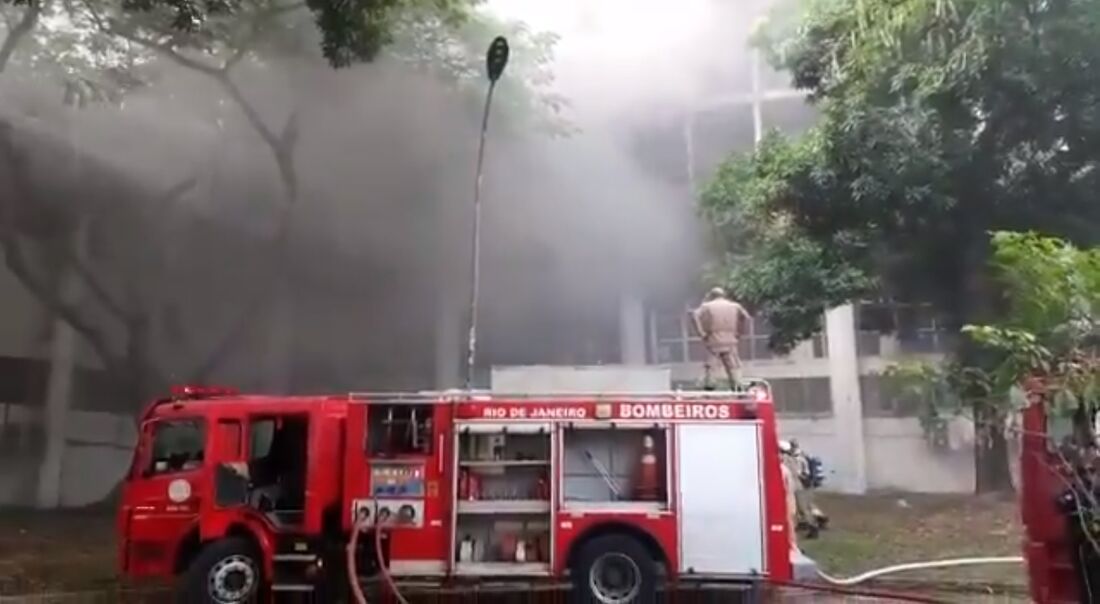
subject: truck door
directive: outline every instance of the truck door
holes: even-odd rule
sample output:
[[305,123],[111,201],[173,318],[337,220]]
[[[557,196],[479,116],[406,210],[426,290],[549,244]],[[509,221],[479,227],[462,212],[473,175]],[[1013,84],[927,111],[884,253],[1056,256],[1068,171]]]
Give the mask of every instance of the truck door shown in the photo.
[[213,491],[212,496],[215,507],[220,508],[238,507],[247,504],[249,483],[243,447],[243,424],[240,418],[219,418],[216,423],[215,433],[210,446],[210,463],[214,465]]
[[689,573],[748,576],[765,572],[765,522],[763,502],[764,485],[759,424],[751,422],[720,424],[681,424],[677,435],[680,512],[680,568]]
[[127,537],[122,545],[123,566],[134,576],[172,573],[176,549],[198,519],[200,501],[205,479],[203,472],[208,434],[206,420],[198,417],[176,417],[153,420],[143,423],[139,448],[129,479],[124,487],[122,516],[121,520],[125,525],[122,534]]
[[249,504],[257,508],[278,525],[301,525],[304,515],[310,426],[309,415],[305,413],[289,413],[274,415],[252,416],[249,421],[248,440],[248,470],[251,481],[248,494]]

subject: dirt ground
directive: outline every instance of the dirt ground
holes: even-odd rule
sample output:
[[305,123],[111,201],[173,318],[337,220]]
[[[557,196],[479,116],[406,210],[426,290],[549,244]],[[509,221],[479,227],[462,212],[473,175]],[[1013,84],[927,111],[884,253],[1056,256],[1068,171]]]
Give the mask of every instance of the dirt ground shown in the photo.
[[[954,496],[880,494],[858,497],[819,495],[819,504],[831,516],[831,527],[818,540],[799,542],[805,551],[833,576],[849,576],[891,564],[952,557],[1020,555],[1021,540],[1016,501]],[[0,596],[55,591],[114,590],[118,587],[115,577],[114,521],[110,511],[93,510],[50,514],[0,510]],[[1021,593],[1026,581],[1022,567],[1002,566],[946,571],[930,571],[901,575],[898,580],[916,580],[989,587],[995,593]],[[965,600],[975,601],[978,590]],[[122,601],[117,595],[110,600]]]

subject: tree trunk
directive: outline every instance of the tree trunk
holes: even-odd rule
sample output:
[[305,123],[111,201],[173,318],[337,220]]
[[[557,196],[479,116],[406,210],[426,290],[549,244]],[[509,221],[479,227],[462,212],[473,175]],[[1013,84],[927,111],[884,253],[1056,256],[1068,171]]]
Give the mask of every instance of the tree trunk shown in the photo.
[[[990,393],[985,386],[974,383],[963,383],[959,394],[966,400],[973,401],[972,408],[975,427],[975,489],[978,494],[997,492],[1010,493],[1014,490],[1009,462],[1005,423],[1007,402],[1005,393]],[[988,236],[983,233],[963,233],[962,240],[971,242],[964,254],[964,261],[959,267],[960,296],[953,327],[958,330],[968,324],[987,324],[996,319],[996,313],[993,304],[996,298],[996,287],[989,277],[988,269],[989,255]],[[999,358],[980,346],[969,337],[961,334],[955,357],[962,366],[989,372],[999,363]]]
[[1002,414],[994,407],[986,403],[978,403],[973,406],[975,425],[975,486],[977,494],[996,493],[1011,493],[1014,489],[1008,455],[1008,449]]
[[[40,509],[53,509],[62,505],[62,470],[67,439],[69,413],[72,400],[74,372],[76,365],[76,333],[66,321],[54,316],[49,375],[46,395],[44,420],[46,439],[46,447],[40,462],[37,485],[36,506]],[[67,304],[79,305],[80,299],[79,277],[73,267],[67,266],[63,271],[59,287],[58,298]],[[83,240],[86,234],[86,224],[81,224],[74,234],[74,253],[78,259],[84,248]]]

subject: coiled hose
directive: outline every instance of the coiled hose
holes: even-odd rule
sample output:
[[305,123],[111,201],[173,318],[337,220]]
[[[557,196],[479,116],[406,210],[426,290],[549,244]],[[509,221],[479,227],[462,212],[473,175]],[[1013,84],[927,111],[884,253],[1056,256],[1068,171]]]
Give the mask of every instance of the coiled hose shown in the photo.
[[[356,553],[359,535],[371,527],[370,521],[359,521],[354,525],[347,549],[347,569],[351,590],[357,604],[369,604],[359,582],[356,560]],[[389,523],[388,513],[383,510],[382,514],[376,515],[377,521],[374,527],[375,540],[374,538],[375,553],[382,578],[390,592],[400,604],[409,604],[397,588],[396,584],[384,560],[382,545],[382,535]]]

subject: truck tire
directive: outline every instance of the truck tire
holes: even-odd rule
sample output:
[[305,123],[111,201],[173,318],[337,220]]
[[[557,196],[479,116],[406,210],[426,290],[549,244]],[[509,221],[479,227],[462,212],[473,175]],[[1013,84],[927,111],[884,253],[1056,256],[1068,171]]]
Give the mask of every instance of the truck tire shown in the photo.
[[579,604],[653,604],[657,598],[657,571],[656,564],[645,547],[635,539],[625,534],[609,534],[594,538],[582,544],[576,556],[574,565],[570,570],[572,585],[570,601]]
[[231,537],[210,543],[202,549],[182,575],[176,590],[176,601],[181,604],[244,604],[258,601],[263,583],[263,573],[259,555],[250,541],[239,537]]

